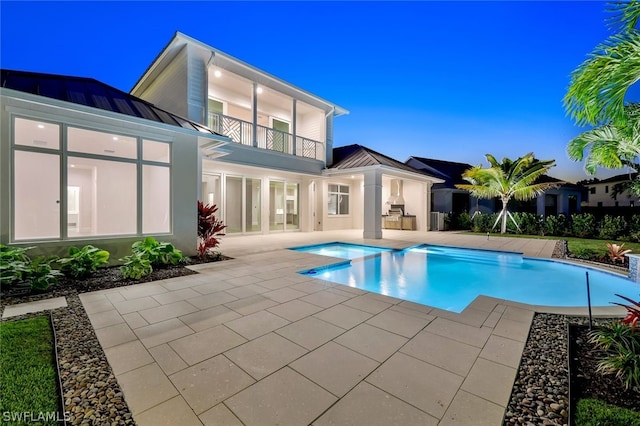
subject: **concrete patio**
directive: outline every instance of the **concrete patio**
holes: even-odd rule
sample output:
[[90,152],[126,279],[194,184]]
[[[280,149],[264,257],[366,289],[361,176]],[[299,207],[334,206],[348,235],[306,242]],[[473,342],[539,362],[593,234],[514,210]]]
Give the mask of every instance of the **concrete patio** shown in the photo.
[[[523,252],[526,256],[551,257],[556,241],[473,236],[449,233],[397,231],[385,231],[383,240],[363,240],[360,231],[273,234],[224,238],[221,250],[234,260],[194,266],[197,275],[80,295],[80,297],[138,425],[471,425],[500,425],[536,307],[481,296],[458,314],[300,275],[297,271],[336,262],[329,258],[284,249],[292,246],[334,241],[356,242],[400,248],[422,242]],[[595,313],[613,313],[609,308]],[[556,310],[572,313],[585,310]]]

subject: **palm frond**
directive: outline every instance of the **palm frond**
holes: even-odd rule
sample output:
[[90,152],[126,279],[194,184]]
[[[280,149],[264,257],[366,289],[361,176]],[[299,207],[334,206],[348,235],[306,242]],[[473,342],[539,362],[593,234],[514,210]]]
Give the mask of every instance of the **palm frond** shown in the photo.
[[640,17],[640,2],[636,0],[627,1],[610,1],[607,6],[606,11],[612,14],[607,20],[609,28],[618,31],[627,31],[636,27],[636,26]]
[[564,103],[567,113],[581,125],[591,124],[596,126],[612,122],[616,124],[623,124],[627,118],[624,111],[624,99],[628,88],[640,79],[640,31],[633,29],[612,36],[596,47],[586,60],[572,73],[570,85],[567,93],[564,98]]

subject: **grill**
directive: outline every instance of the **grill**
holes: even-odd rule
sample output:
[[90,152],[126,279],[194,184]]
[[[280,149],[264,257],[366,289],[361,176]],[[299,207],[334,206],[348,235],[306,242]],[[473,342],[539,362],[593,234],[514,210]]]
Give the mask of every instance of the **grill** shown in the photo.
[[402,229],[402,218],[404,214],[404,205],[392,204],[389,209],[387,214],[384,218],[384,228],[389,229]]

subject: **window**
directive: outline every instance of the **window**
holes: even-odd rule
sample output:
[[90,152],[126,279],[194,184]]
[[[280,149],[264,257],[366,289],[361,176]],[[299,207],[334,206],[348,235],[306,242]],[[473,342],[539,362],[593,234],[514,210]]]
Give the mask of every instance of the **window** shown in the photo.
[[615,201],[615,207],[619,207],[619,202],[617,201]]
[[635,204],[634,201],[630,201],[630,207],[634,207]]
[[594,186],[590,188],[590,194],[596,194],[596,187]]
[[138,235],[145,233],[171,233],[171,143],[145,140],[138,137],[79,128],[17,117],[13,121],[14,130],[13,151],[13,191],[14,195],[13,218],[13,240],[60,239],[91,236]]
[[349,215],[349,185],[328,184],[328,215]]
[[605,186],[605,193],[609,193],[609,186],[607,186],[609,185]]
[[597,207],[603,207],[603,202],[598,202],[597,205]]

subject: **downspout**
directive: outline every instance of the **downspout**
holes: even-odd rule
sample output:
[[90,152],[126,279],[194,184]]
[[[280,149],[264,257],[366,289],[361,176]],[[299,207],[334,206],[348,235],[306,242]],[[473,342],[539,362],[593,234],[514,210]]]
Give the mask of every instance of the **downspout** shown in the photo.
[[326,162],[325,166],[331,165],[333,162],[333,118],[329,123],[328,119],[330,115],[331,116],[335,114],[335,105],[325,116],[326,129],[325,146],[325,162]]
[[205,66],[205,73],[204,108],[204,125],[208,127],[209,125],[208,93],[209,79],[209,75],[208,71],[211,66],[215,56],[215,52],[211,52],[211,55]]

